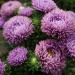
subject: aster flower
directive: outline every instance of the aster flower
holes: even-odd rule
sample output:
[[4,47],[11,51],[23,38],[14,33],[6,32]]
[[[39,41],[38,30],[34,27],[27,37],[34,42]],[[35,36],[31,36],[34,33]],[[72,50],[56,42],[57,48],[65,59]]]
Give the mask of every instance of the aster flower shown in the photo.
[[5,22],[4,18],[0,16],[0,28],[3,28],[3,26]]
[[4,63],[1,61],[1,58],[0,61],[0,75],[4,75],[5,67]]
[[31,16],[33,12],[33,9],[30,7],[20,7],[18,13],[19,15],[26,16]]
[[41,11],[45,12],[49,12],[54,9],[57,8],[57,7],[54,1],[52,0],[32,0],[32,4],[35,9]]
[[30,36],[32,32],[33,34],[33,31],[34,27],[33,27],[31,19],[27,17],[21,16],[15,16],[13,17],[4,24],[4,28],[3,32],[4,38],[9,42],[7,43],[18,45],[19,44],[24,40],[26,40],[29,36],[29,34]]
[[71,57],[73,57],[75,60],[75,34],[71,35],[67,40],[67,44],[66,44]]
[[1,6],[1,15],[4,16],[9,16],[13,14],[13,12],[14,14],[16,10],[21,6],[23,5],[18,1],[9,1],[5,3]]
[[10,52],[7,59],[9,64],[13,66],[21,65],[23,62],[27,60],[27,54],[28,52],[26,48],[22,47],[17,47],[11,51]]
[[51,73],[50,72],[54,75],[60,75],[60,74],[64,68],[65,66],[65,56],[64,58],[63,54],[61,54],[60,50],[58,49],[60,49],[57,44],[54,40],[45,40],[40,42],[38,42],[40,43],[36,45],[35,52],[36,56],[39,58],[41,65],[42,71],[47,73]]
[[72,14],[70,14],[65,11],[61,10],[57,9],[59,10],[55,10],[50,13],[51,12],[48,13],[42,18],[41,23],[41,28],[42,32],[43,32],[50,36],[57,36],[57,39],[64,39],[68,37],[75,32],[75,25],[74,18],[70,15]]

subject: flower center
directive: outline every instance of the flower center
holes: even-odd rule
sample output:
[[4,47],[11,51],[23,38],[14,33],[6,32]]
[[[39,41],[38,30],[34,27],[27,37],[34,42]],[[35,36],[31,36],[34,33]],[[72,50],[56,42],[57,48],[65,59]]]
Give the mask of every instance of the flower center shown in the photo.
[[54,56],[55,54],[56,53],[52,50],[47,50],[48,52],[49,57],[50,56]]

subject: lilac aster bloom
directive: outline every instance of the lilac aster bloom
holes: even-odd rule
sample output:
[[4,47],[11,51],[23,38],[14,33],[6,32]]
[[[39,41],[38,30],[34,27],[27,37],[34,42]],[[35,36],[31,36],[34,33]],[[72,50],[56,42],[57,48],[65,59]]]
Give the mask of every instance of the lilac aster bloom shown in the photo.
[[55,10],[53,11],[48,13],[42,18],[41,23],[41,28],[42,32],[43,32],[50,36],[50,35],[53,36],[57,36],[58,39],[64,39],[68,37],[75,32],[75,19],[71,16],[72,15],[66,12],[67,11],[59,10]]
[[60,49],[57,44],[54,40],[45,40],[40,42],[38,42],[40,43],[36,45],[35,52],[36,56],[39,58],[41,65],[42,71],[47,73],[51,73],[50,72],[54,75],[61,75],[63,68],[64,70],[65,64],[65,56],[64,58],[63,54],[61,54],[60,50],[58,49]]
[[4,63],[1,61],[1,58],[0,61],[0,75],[4,75],[5,67]]
[[71,57],[73,57],[75,60],[75,34],[74,34],[68,38],[67,41],[67,47]]
[[28,52],[26,48],[22,47],[17,47],[11,51],[10,52],[7,59],[9,64],[13,66],[17,66],[22,64],[23,62],[27,60],[27,54]]
[[41,11],[45,12],[49,12],[54,9],[57,8],[57,7],[54,1],[52,0],[32,0],[32,4],[35,9]]
[[21,16],[15,16],[13,17],[4,24],[4,28],[3,33],[5,39],[11,44],[15,44],[16,45],[20,44],[23,40],[26,40],[29,36],[29,34],[30,36],[32,32],[33,34],[33,31],[34,27],[33,27],[31,19],[27,17]]
[[30,7],[20,7],[18,13],[19,15],[26,16],[31,16],[33,12],[33,9]]
[[3,28],[3,26],[5,22],[4,18],[2,17],[0,17],[0,28]]
[[21,6],[23,5],[18,1],[9,1],[5,3],[1,6],[1,15],[4,16],[9,16],[13,14],[14,13],[16,13],[14,12],[18,10],[17,9]]

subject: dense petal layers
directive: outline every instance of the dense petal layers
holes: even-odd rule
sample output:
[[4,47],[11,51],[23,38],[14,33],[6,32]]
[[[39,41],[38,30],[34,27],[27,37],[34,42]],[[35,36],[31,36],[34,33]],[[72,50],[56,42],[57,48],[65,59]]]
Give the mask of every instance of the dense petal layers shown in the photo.
[[57,9],[58,10],[55,10],[46,14],[42,19],[41,22],[41,28],[42,32],[43,32],[50,36],[50,35],[53,36],[57,36],[58,39],[63,39],[67,38],[72,34],[75,32],[75,25],[74,18],[70,15],[72,14],[70,14],[65,11]]
[[4,27],[3,34],[5,39],[11,44],[16,44],[16,45],[21,43],[22,41],[28,38],[31,34],[32,32],[33,34],[33,30],[34,28],[32,24],[32,20],[30,18],[22,16],[15,16],[11,18],[10,17],[10,21],[9,19],[4,25]]
[[22,7],[22,4],[18,1],[9,1],[5,3],[1,6],[1,11],[0,11],[2,16],[9,16],[13,15],[13,12],[14,14],[21,5]]
[[45,40],[40,42],[38,42],[40,43],[36,45],[35,52],[36,56],[39,58],[41,65],[42,70],[47,73],[50,73],[51,71],[52,74],[61,72],[61,70],[63,70],[65,66],[65,56],[64,58],[63,53],[62,55],[59,49],[59,47],[58,47],[56,42],[52,40]]
[[25,63],[23,62],[27,60],[27,54],[28,52],[26,48],[22,47],[16,47],[16,48],[9,52],[8,58],[7,59],[9,64],[13,66],[21,65],[23,63]]
[[57,7],[54,1],[52,0],[32,0],[32,4],[35,9],[41,11],[45,12],[49,12],[54,9],[57,8]]

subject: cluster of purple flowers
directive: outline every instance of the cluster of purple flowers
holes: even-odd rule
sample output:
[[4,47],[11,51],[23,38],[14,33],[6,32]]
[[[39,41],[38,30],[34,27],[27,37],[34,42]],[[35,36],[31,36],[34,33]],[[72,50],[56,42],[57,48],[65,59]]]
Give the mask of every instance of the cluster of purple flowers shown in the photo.
[[[13,44],[18,46],[19,47],[14,48],[13,50],[9,52],[7,59],[9,65],[10,64],[12,66],[16,66],[20,65],[25,62],[26,62],[27,58],[28,51],[27,48],[21,47],[19,45],[25,40],[27,40],[32,33],[34,33],[34,27],[32,21],[29,17],[30,16],[33,14],[33,10],[38,10],[45,13],[45,14],[41,20],[41,27],[40,27],[42,32],[48,35],[49,36],[56,37],[58,38],[54,40],[52,39],[44,40],[39,42],[39,44],[36,44],[35,50],[35,54],[38,58],[40,62],[41,66],[42,73],[43,72],[47,73],[51,73],[53,75],[61,75],[62,73],[62,72],[66,66],[66,56],[69,55],[75,59],[75,27],[75,13],[71,11],[65,11],[61,9],[59,9],[55,2],[52,0],[32,0],[32,2],[33,8],[29,7],[23,6],[21,2],[17,1],[9,1],[5,3],[1,6],[0,13],[1,14],[0,19],[0,28],[3,28],[3,35],[5,39],[9,44]],[[4,62],[3,64],[1,60],[0,61],[0,75],[3,75],[5,68]],[[6,23],[5,20],[5,19],[7,19]],[[14,14],[15,12],[16,14],[16,15]],[[12,17],[12,18],[9,17],[13,16]],[[8,19],[9,18],[11,19]]]
[[[34,27],[32,23],[32,20],[28,17],[26,16],[31,16],[33,11],[33,8],[29,7],[26,7],[22,5],[22,3],[16,0],[11,0],[3,4],[2,5],[0,11],[0,28],[3,28],[3,34],[4,38],[8,41],[9,44],[18,45],[20,44],[30,36],[34,31]],[[28,51],[27,48],[21,47],[19,46],[13,49],[13,50],[9,52],[7,59],[9,65],[13,66],[17,66],[22,64],[22,63],[26,62],[27,58]],[[5,65],[0,59],[0,75],[4,75],[5,68],[7,65],[5,67]]]
[[55,1],[49,0],[32,0],[32,4],[35,9],[46,13],[43,17],[41,21],[41,31],[47,34],[48,36],[57,37],[56,41],[57,39],[56,44],[54,41],[50,40],[46,40],[39,42],[40,43],[36,45],[35,52],[36,56],[39,58],[41,65],[42,71],[44,71],[46,73],[52,73],[54,75],[60,75],[62,74],[62,70],[65,68],[66,64],[65,65],[66,60],[65,59],[67,55],[69,55],[75,58],[75,50],[74,46],[75,44],[74,39],[75,41],[75,35],[73,35],[75,32],[75,13],[71,11],[65,11],[61,9],[58,8],[54,2]]

